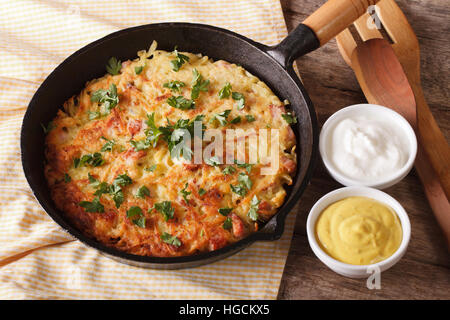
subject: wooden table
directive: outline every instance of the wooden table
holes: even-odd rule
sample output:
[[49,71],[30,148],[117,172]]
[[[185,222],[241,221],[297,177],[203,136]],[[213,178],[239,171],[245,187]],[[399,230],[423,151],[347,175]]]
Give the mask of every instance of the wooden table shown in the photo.
[[[450,299],[450,256],[432,212],[423,193],[421,185],[413,170],[403,181],[385,191],[398,200],[405,208],[409,215],[412,226],[412,233],[408,251],[402,260],[388,271],[381,273],[381,290],[369,290],[366,286],[366,279],[351,279],[340,276],[329,269],[316,258],[309,246],[306,235],[306,220],[309,210],[316,201],[326,193],[340,187],[328,174],[319,162],[311,183],[296,208],[297,218],[294,234],[279,293],[279,299]],[[450,5],[447,0],[397,0],[417,35],[421,46],[422,82],[427,100],[432,111],[448,141],[450,141],[449,73],[450,59],[449,29]],[[335,39],[322,48],[303,57],[297,61],[304,84],[315,106],[320,126],[333,113],[343,107],[353,104],[367,102],[350,68],[345,64],[338,51]],[[291,30],[322,4],[326,0],[281,0],[288,29]]]

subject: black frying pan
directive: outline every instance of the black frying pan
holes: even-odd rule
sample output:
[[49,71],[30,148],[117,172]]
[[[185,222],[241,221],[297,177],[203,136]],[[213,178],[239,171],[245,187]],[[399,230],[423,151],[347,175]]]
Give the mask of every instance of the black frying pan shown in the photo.
[[[171,23],[151,24],[122,30],[109,35],[88,45],[71,55],[52,72],[42,84],[33,97],[25,114],[21,131],[21,150],[24,173],[35,196],[46,212],[65,230],[85,244],[118,261],[137,266],[164,269],[186,268],[206,264],[227,257],[260,240],[275,240],[280,238],[284,229],[285,218],[298,200],[310,180],[317,154],[318,130],[315,113],[311,101],[292,67],[294,59],[319,47],[345,28],[366,10],[369,0],[330,0],[291,33],[278,45],[271,47],[266,46],[230,31],[207,25],[183,23]],[[162,258],[132,255],[103,245],[87,237],[68,223],[61,212],[54,206],[44,174],[44,136],[41,126],[54,118],[58,109],[68,98],[81,91],[87,81],[104,75],[106,62],[112,55],[123,61],[135,58],[137,51],[147,48],[154,39],[158,42],[158,48],[170,51],[178,44],[178,50],[204,54],[216,60],[220,59],[239,64],[266,83],[281,100],[288,99],[298,119],[297,123],[293,128],[297,138],[297,150],[298,168],[293,185],[289,187],[287,199],[275,216],[256,233],[235,243],[218,250],[191,256]]]

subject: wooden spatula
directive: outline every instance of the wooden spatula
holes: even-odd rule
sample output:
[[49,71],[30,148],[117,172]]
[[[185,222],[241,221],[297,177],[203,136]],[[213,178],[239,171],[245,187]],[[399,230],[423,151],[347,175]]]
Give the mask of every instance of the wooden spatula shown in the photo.
[[393,0],[380,0],[377,12],[385,28],[395,43],[391,46],[377,29],[369,29],[367,22],[370,18],[369,14],[364,15],[354,23],[357,30],[364,43],[358,45],[348,28],[337,37],[339,49],[344,59],[353,69],[368,102],[383,105],[391,108],[403,115],[415,129],[419,144],[418,154],[415,165],[418,174],[424,186],[425,193],[436,217],[445,235],[450,250],[450,205],[447,197],[450,192],[449,168],[450,158],[450,150],[445,138],[436,123],[423,97],[419,74],[420,69],[419,52],[417,39],[405,17]]

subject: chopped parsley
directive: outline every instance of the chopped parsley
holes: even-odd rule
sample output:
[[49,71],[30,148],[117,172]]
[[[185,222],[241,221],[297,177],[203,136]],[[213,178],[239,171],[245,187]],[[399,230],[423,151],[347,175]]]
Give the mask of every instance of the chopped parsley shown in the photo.
[[187,186],[188,188],[188,183],[186,183],[184,187],[180,192],[180,193],[186,202],[186,203],[190,203],[189,202],[187,198],[191,193],[192,192],[186,191]]
[[120,174],[122,175],[118,175],[113,182],[113,185],[116,185],[122,187],[128,185],[129,185],[132,183],[132,179],[126,174]]
[[203,77],[194,67],[193,72],[192,88],[191,95],[191,99],[193,100],[198,98],[201,91],[206,92],[208,91],[208,87],[210,82],[209,80],[203,80]]
[[238,116],[236,117],[229,122],[232,124],[236,124],[241,122],[241,118],[242,117]]
[[99,119],[101,117],[101,113],[97,111],[88,111],[88,119],[91,120]]
[[41,126],[44,132],[44,134],[48,134],[51,130],[55,128],[55,126],[53,122],[54,121],[50,121],[46,127],[45,125],[41,123]]
[[246,195],[249,189],[251,189],[252,185],[252,183],[249,177],[249,176],[244,173],[241,172],[238,176],[238,178],[239,184],[235,186],[230,184],[230,187],[232,191],[242,197]]
[[245,96],[244,98],[243,94],[236,92],[232,92],[232,98],[238,102],[237,106],[238,110],[242,110],[245,106]]
[[231,174],[237,171],[236,170],[233,166],[226,166],[228,167],[224,168],[222,172],[226,175]]
[[230,83],[228,82],[227,82],[224,87],[220,90],[218,94],[220,99],[225,99],[229,97],[231,93],[232,87]]
[[195,107],[195,103],[193,100],[187,99],[182,96],[173,96],[167,99],[167,103],[171,106],[175,108],[183,110],[194,109]]
[[222,226],[224,228],[222,229],[229,230],[232,228],[232,221],[230,217],[227,217]]
[[71,179],[70,174],[69,176],[66,172],[64,175],[64,182],[67,183],[71,182]]
[[253,165],[254,164],[240,163],[236,160],[234,161],[238,168],[245,168],[248,173],[250,173],[252,169]]
[[174,216],[174,209],[170,201],[164,201],[160,203],[156,203],[153,208],[160,212],[163,216],[165,221],[169,221],[168,220],[173,218]]
[[143,214],[143,212],[141,208],[137,206],[133,206],[128,210],[127,211],[127,218],[132,218],[136,216],[139,216]]
[[145,228],[146,221],[145,217],[141,208],[137,206],[132,206],[127,212],[127,218],[131,218],[136,217],[135,219],[132,219],[132,222],[136,225],[142,228]]
[[225,208],[219,208],[218,211],[221,215],[226,216],[232,212],[233,208],[223,207]]
[[164,232],[161,236],[161,238],[165,243],[176,246],[176,247],[180,247],[181,246],[181,242],[176,236],[172,236],[172,235],[166,232]]
[[206,194],[207,191],[205,189],[201,188],[200,188],[198,192],[199,195],[202,196],[205,194]]
[[107,152],[110,151],[111,153],[115,144],[114,140],[109,140],[103,136],[100,138],[106,141],[106,143],[102,146],[101,151],[103,152]]
[[252,221],[257,221],[259,217],[257,212],[259,207],[260,201],[255,195],[252,199],[251,203],[250,204],[250,209],[247,214]]
[[[158,129],[161,133],[163,139],[168,143],[168,147],[172,158],[178,158],[181,156],[190,161],[193,153],[187,142],[184,138],[186,134],[186,129],[192,137],[194,134],[194,123],[197,121],[202,121],[204,117],[203,115],[197,115],[193,120],[185,119],[180,119],[172,125],[168,119],[168,125],[165,127],[159,127]],[[205,127],[202,123],[202,134],[205,128]]]
[[218,166],[220,163],[220,161],[217,156],[214,156],[210,158],[204,160],[205,163],[211,166]]
[[135,140],[131,140],[129,141],[130,143],[133,147],[135,151],[139,151],[144,150],[149,148],[151,144],[146,137],[145,139],[136,141]]
[[122,65],[121,61],[114,57],[111,57],[109,60],[107,66],[106,64],[106,69],[108,73],[112,75],[116,75],[119,74],[121,69]]
[[132,179],[126,174],[121,174],[123,175],[118,175],[113,182],[113,183],[109,188],[109,193],[111,194],[116,206],[116,208],[119,208],[123,202],[124,201],[124,197],[123,193],[122,188],[123,187],[132,183]]
[[78,158],[74,159],[74,166],[75,168],[87,165],[94,167],[97,167],[102,165],[106,162],[105,161],[102,157],[101,153],[97,152],[96,153],[83,155],[81,158]]
[[155,163],[154,165],[153,165],[149,167],[144,169],[146,171],[150,172],[154,172],[156,170],[157,166]]
[[237,194],[242,197],[244,197],[247,193],[247,189],[243,186],[239,184],[239,185],[234,186],[230,184],[231,191]]
[[80,163],[80,158],[74,158],[74,168],[78,168]]
[[240,172],[238,176],[238,181],[244,186],[248,189],[251,189],[252,185],[252,181],[250,180],[249,176],[244,173]]
[[147,115],[147,119],[146,123],[148,127],[145,132],[147,137],[146,140],[148,143],[154,147],[156,147],[158,140],[162,133],[156,125],[154,118],[155,114],[154,112],[149,115]]
[[137,66],[134,68],[136,75],[138,75],[143,71],[144,67],[145,66]]
[[150,196],[150,192],[148,188],[145,186],[141,186],[138,190],[136,194],[136,197],[143,199],[147,196]]
[[217,114],[212,118],[211,117],[210,123],[214,122],[216,120],[223,126],[224,126],[228,123],[227,118],[231,112],[231,110],[229,109]]
[[185,87],[185,83],[181,81],[176,80],[174,81],[169,81],[163,84],[163,87],[170,89],[171,91],[181,93],[181,88],[184,87]]
[[256,120],[254,116],[249,114],[245,115],[245,116],[248,122],[254,122]]
[[177,51],[177,47],[175,47],[174,51],[171,53],[175,55],[175,59],[170,61],[172,68],[173,71],[178,72],[181,67],[185,62],[189,61],[189,57],[180,53]]
[[86,201],[81,201],[79,204],[80,206],[84,208],[86,212],[95,213],[103,213],[104,211],[104,207],[100,202],[100,201],[99,197],[95,197],[92,202]]
[[283,119],[289,124],[293,124],[297,123],[297,119],[296,119],[295,115],[294,115],[290,112],[285,113],[287,114],[282,114]]
[[91,101],[94,102],[102,103],[105,109],[104,115],[109,114],[112,109],[119,103],[119,97],[118,99],[117,89],[116,85],[112,83],[109,88],[109,90],[100,89],[94,92],[91,97]]

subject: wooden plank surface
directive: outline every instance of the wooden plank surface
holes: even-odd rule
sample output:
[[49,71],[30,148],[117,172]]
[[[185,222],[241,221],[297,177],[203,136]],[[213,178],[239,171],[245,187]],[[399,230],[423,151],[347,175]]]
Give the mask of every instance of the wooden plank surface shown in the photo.
[[[409,248],[403,259],[392,268],[381,275],[381,289],[369,290],[366,286],[366,279],[351,279],[340,276],[330,270],[316,258],[309,246],[306,235],[306,219],[311,206],[324,194],[341,186],[330,177],[321,163],[318,163],[313,179],[296,208],[297,220],[290,250],[279,293],[279,299],[450,299],[450,255],[445,246],[445,242],[424,195],[418,178],[413,171],[401,182],[385,191],[398,200],[405,208],[409,215],[412,226],[412,233]],[[450,62],[450,45],[448,37],[450,30],[450,3],[446,0],[397,0],[417,35],[421,48],[421,76],[426,99],[444,135],[450,142],[450,108],[449,104]],[[345,63],[338,52],[335,39],[322,48],[303,57],[297,61],[304,84],[315,106],[320,126],[333,113],[343,107],[353,104],[366,102],[352,71]],[[326,0],[281,0],[289,32]]]

